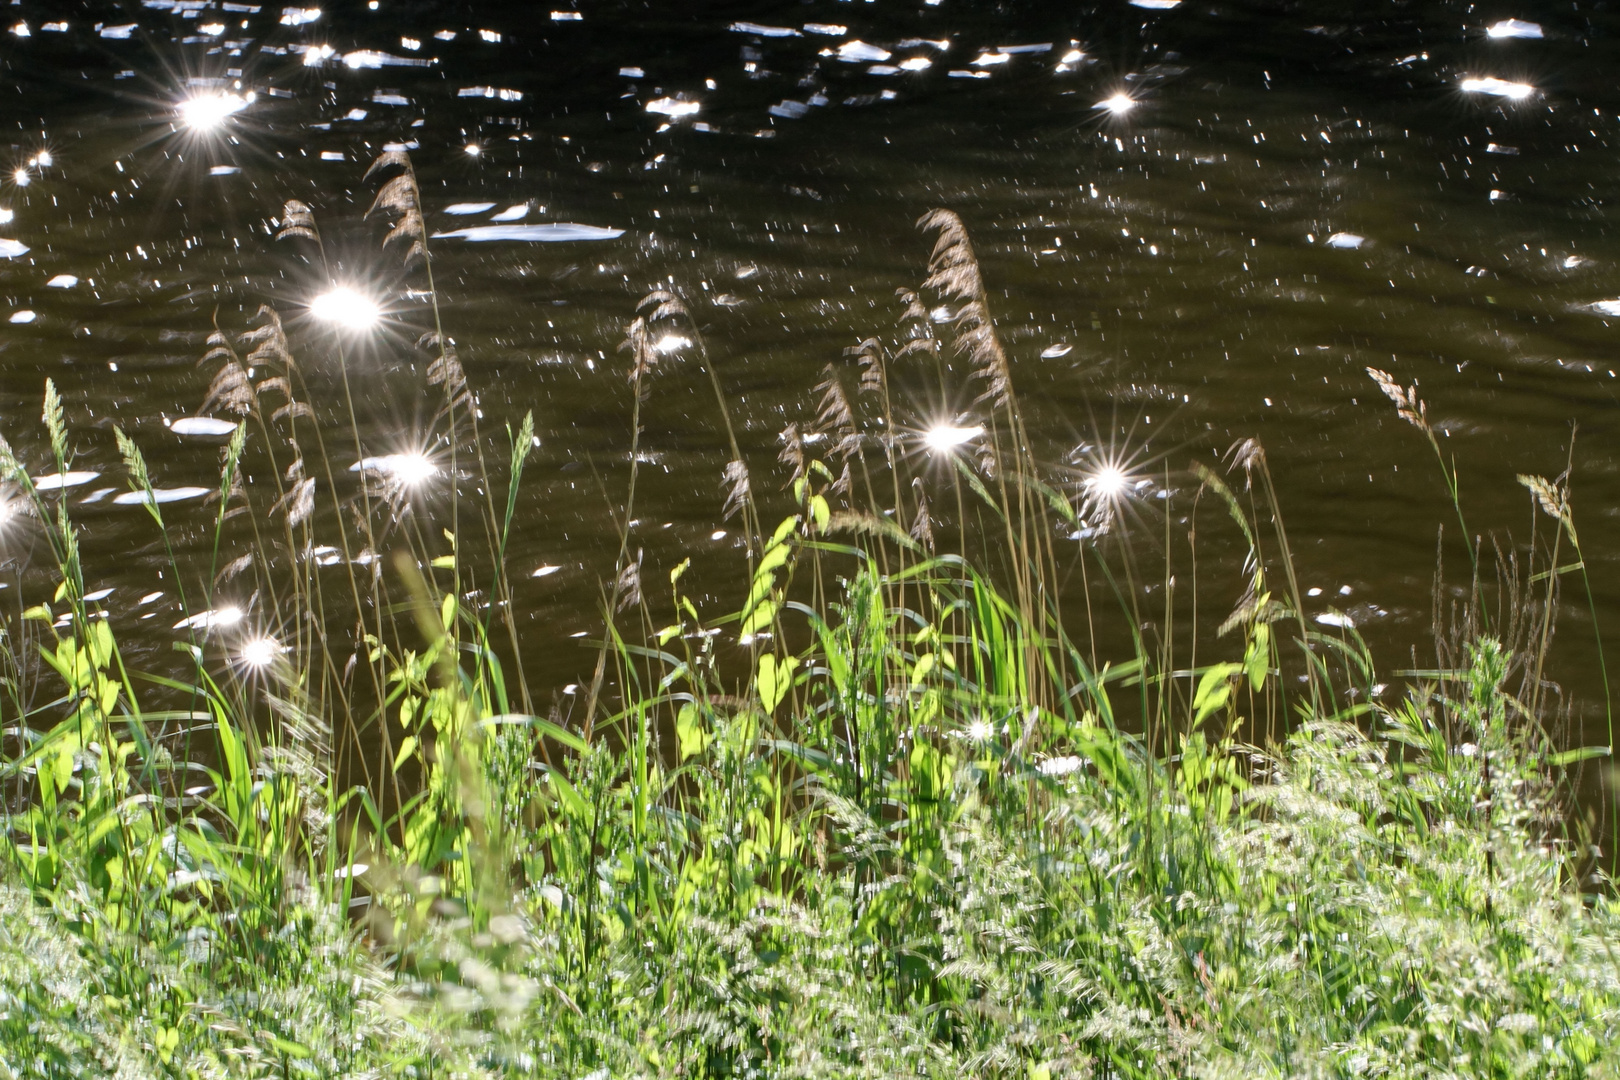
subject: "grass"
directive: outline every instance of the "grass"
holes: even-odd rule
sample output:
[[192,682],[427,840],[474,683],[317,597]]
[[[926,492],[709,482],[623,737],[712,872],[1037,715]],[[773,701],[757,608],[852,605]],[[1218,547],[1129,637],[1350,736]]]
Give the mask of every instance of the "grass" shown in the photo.
[[[1065,483],[1028,436],[967,232],[952,214],[924,219],[939,236],[925,288],[958,312],[945,342],[913,296],[894,347],[869,340],[828,371],[813,418],[784,434],[785,496],[767,511],[733,437],[726,510],[742,516],[749,558],[730,613],[702,611],[681,586],[690,561],[654,573],[630,543],[635,459],[592,682],[571,714],[537,715],[522,673],[504,561],[533,421],[512,432],[504,474],[489,469],[468,386],[434,309],[425,339],[442,475],[474,477],[482,501],[431,500],[383,464],[345,486],[306,404],[315,399],[274,312],[241,345],[220,331],[209,405],[243,418],[224,455],[209,571],[174,561],[193,618],[174,673],[130,671],[103,610],[86,597],[74,522],[6,445],[0,468],[55,557],[57,576],[4,631],[4,832],[0,853],[0,1077],[412,1076],[717,1077],[1612,1076],[1620,1017],[1620,918],[1598,858],[1571,828],[1569,767],[1609,751],[1558,748],[1540,721],[1563,541],[1577,548],[1568,478],[1525,480],[1553,527],[1491,584],[1471,537],[1469,599],[1437,629],[1438,665],[1390,692],[1354,629],[1306,622],[1263,450],[1245,443],[1224,470],[1201,464],[1171,501],[1187,516],[1185,537],[1164,520],[1162,610],[1147,611],[1128,505],[1101,467]],[[921,370],[948,396],[961,379],[984,390],[964,424],[983,429],[955,451],[924,454],[894,424],[893,377]],[[1233,529],[1250,554],[1215,627],[1197,618],[1196,527]],[[650,295],[627,332],[635,448],[663,323],[698,337],[676,293]],[[430,265],[408,160],[385,154],[379,204],[415,261]],[[224,579],[252,583],[258,624],[231,626],[214,594]],[[145,494],[157,536],[171,534],[137,446],[120,436],[132,491]],[[43,415],[57,472],[71,467],[63,405],[49,386]],[[288,241],[320,244],[313,211],[299,204],[284,216]],[[1417,393],[1381,377],[1402,415],[1427,433]],[[1065,610],[1059,584],[1079,572],[1084,610]],[[697,339],[728,432],[723,381]],[[317,545],[341,549],[340,566],[320,573]],[[1176,595],[1176,570],[1190,563],[1194,587]],[[1440,461],[1461,521],[1456,472]]]

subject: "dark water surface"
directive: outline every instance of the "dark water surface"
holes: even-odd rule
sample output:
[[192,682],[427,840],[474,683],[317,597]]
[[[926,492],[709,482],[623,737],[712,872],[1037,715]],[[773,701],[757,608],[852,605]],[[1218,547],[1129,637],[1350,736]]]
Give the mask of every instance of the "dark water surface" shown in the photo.
[[[1089,443],[1128,448],[1156,480],[1124,527],[1139,530],[1145,566],[1162,558],[1159,484],[1190,496],[1187,467],[1253,435],[1266,445],[1311,603],[1348,612],[1392,668],[1424,656],[1438,527],[1455,523],[1433,455],[1366,377],[1368,364],[1418,383],[1460,473],[1470,524],[1528,540],[1533,514],[1515,473],[1559,474],[1574,443],[1576,509],[1605,627],[1620,628],[1617,318],[1590,306],[1620,296],[1620,246],[1611,227],[1620,95],[1614,4],[1186,1],[1164,10],[1112,3],[598,2],[513,3],[331,2],[306,22],[282,3],[26,3],[2,7],[0,113],[5,237],[31,249],[0,263],[0,428],[31,464],[46,465],[37,404],[48,375],[68,399],[78,469],[102,475],[71,491],[92,578],[120,627],[152,657],[167,652],[180,613],[148,515],[113,499],[125,489],[111,428],[121,426],[143,446],[160,487],[215,486],[222,436],[175,434],[171,422],[199,414],[210,371],[196,366],[214,321],[234,334],[267,302],[285,315],[341,469],[354,459],[340,403],[335,332],[306,313],[326,283],[298,243],[271,240],[285,199],[312,205],[343,277],[390,309],[385,331],[347,340],[368,455],[412,450],[435,407],[413,339],[432,321],[364,213],[375,189],[361,175],[386,144],[407,145],[424,184],[429,231],[568,223],[624,231],[614,239],[431,241],[445,315],[492,433],[534,408],[539,444],[519,506],[513,556],[531,676],[542,698],[587,674],[592,658],[571,635],[593,632],[618,543],[595,472],[617,500],[627,473],[630,398],[616,346],[637,298],[658,282],[680,289],[701,325],[769,515],[787,511],[774,461],[783,424],[814,417],[813,386],[848,345],[896,330],[896,289],[920,282],[930,247],[913,222],[932,206],[957,210],[972,231],[1038,443],[1055,464]],[[707,377],[688,348],[673,350],[646,403],[642,490],[632,545],[646,548],[649,582],[690,553],[718,611],[740,602],[742,548],[721,513],[727,445]],[[1607,741],[1584,595],[1570,589],[1557,671],[1592,741]],[[253,92],[254,100],[209,133],[179,124],[175,105],[191,94]],[[938,408],[930,372],[895,376],[910,422],[924,427]],[[205,558],[214,509],[193,498],[164,511]],[[1239,588],[1239,548],[1214,538],[1202,576]],[[1486,28],[1510,17],[1538,23],[1540,38],[1490,38]],[[1465,77],[1533,86],[1516,98],[1462,90]],[[19,523],[5,537],[16,566],[42,551]],[[649,112],[658,99],[698,103],[695,116]],[[1096,106],[1122,92],[1136,103],[1123,115]]]

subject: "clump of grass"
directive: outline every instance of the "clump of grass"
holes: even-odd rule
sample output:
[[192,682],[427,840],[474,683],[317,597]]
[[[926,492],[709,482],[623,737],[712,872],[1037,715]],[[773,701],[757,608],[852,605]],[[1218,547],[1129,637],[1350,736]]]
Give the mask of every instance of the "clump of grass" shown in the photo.
[[[1043,476],[963,222],[940,211],[924,219],[940,236],[925,287],[958,304],[956,348],[978,398],[979,444],[922,458],[895,425],[892,393],[930,363],[945,401],[958,371],[939,344],[904,315],[901,342],[866,341],[826,374],[815,408],[783,441],[788,486],[774,528],[734,439],[723,498],[751,535],[734,611],[704,611],[682,587],[690,561],[656,568],[630,546],[634,452],[594,678],[578,714],[539,716],[528,706],[503,563],[533,421],[513,432],[506,476],[490,473],[468,383],[433,308],[428,393],[445,398],[430,433],[449,459],[449,499],[434,504],[382,467],[344,478],[300,403],[312,401],[292,342],[272,311],[251,335],[252,364],[220,330],[211,400],[244,419],[221,467],[210,570],[170,559],[193,604],[180,675],[132,672],[102,610],[86,600],[75,525],[4,444],[0,478],[20,489],[59,567],[50,592],[5,629],[5,836],[0,841],[0,1076],[968,1076],[1609,1076],[1620,1022],[1620,913],[1569,829],[1563,768],[1593,752],[1556,749],[1509,673],[1539,670],[1551,631],[1524,636],[1530,655],[1473,632],[1456,659],[1390,695],[1353,626],[1330,636],[1305,621],[1263,452],[1252,442],[1233,455],[1250,500],[1213,464],[1198,465],[1191,516],[1223,516],[1251,552],[1214,660],[1178,668],[1175,602],[1146,630],[1134,561],[1097,523],[1099,489]],[[627,331],[632,446],[641,440],[653,322],[685,319],[677,293],[646,298]],[[431,272],[409,160],[392,155],[379,207],[395,213],[409,263]],[[253,654],[207,619],[223,578],[252,581],[266,619]],[[482,549],[458,528],[458,461],[484,494]],[[120,437],[133,491],[145,493],[158,535],[170,534],[139,447]],[[1063,562],[1089,567],[1083,620],[1058,605]],[[63,407],[47,386],[45,420],[58,472],[71,464]],[[1567,482],[1529,484],[1575,545]],[[1091,608],[1112,594],[1132,630],[1109,640]],[[312,552],[341,549],[343,583],[330,594]],[[314,209],[299,204],[283,232],[318,244]],[[1528,596],[1522,625],[1550,626],[1552,592]],[[1561,571],[1556,546],[1526,576],[1552,582]],[[357,459],[373,455],[348,398]],[[1425,409],[1396,401],[1424,431]]]

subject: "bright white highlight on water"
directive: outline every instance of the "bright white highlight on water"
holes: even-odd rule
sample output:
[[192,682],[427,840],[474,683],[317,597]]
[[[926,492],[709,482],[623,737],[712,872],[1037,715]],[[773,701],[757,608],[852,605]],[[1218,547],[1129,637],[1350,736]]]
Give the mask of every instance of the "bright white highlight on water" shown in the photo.
[[1346,232],[1337,232],[1330,235],[1325,241],[1326,246],[1333,248],[1354,250],[1364,246],[1365,238],[1357,234]]
[[48,151],[42,151],[30,160],[30,164],[43,168],[53,167],[54,161],[53,155]]
[[1128,478],[1118,466],[1106,465],[1098,469],[1096,473],[1085,480],[1085,486],[1092,495],[1098,498],[1112,500],[1123,496],[1129,488]]
[[317,20],[321,17],[323,11],[319,8],[301,8],[285,7],[279,21],[281,25],[290,26],[297,26],[304,25]]
[[312,299],[309,307],[310,313],[323,321],[330,322],[349,330],[364,330],[375,326],[381,317],[381,310],[376,302],[347,286],[338,286]]
[[515,204],[489,218],[494,222],[508,222],[520,220],[529,214],[529,204]]
[[201,131],[214,130],[221,126],[227,118],[246,107],[247,101],[239,95],[220,93],[204,93],[188,98],[179,104],[177,111],[182,121],[190,128]]
[[937,424],[924,433],[923,442],[930,450],[948,452],[984,434],[985,429],[981,426],[966,427],[948,424]]
[[207,629],[215,627],[229,627],[239,624],[245,616],[244,612],[236,605],[228,605],[221,608],[203,612],[177,622],[172,629]]
[[1513,38],[1540,39],[1544,36],[1540,24],[1509,18],[1498,22],[1487,28],[1487,36],[1492,39],[1508,39]]
[[998,52],[983,52],[971,62],[974,66],[985,67],[1008,63],[1011,59],[1010,54]]
[[1122,91],[1096,103],[1096,108],[1105,110],[1115,115],[1124,115],[1134,108],[1137,102]]
[[1620,299],[1598,301],[1590,305],[1590,310],[1599,315],[1609,317],[1620,317]]
[[439,474],[439,470],[426,455],[420,452],[394,454],[367,457],[349,468],[351,472],[364,469],[384,474],[407,486],[416,486]]
[[647,112],[676,118],[694,115],[700,111],[701,106],[699,102],[693,101],[685,101],[672,97],[663,97],[648,102],[645,107]]
[[32,477],[32,483],[35,489],[42,492],[83,485],[99,477],[99,472],[89,471],[70,471],[63,473],[55,473]]
[[457,238],[472,242],[510,241],[551,242],[604,240],[614,239],[624,234],[624,230],[569,223],[515,224],[475,226],[462,229],[433,233],[431,238]]
[[14,220],[15,215],[14,211],[9,208],[0,208],[0,224],[7,224]]
[[547,564],[539,567],[533,572],[532,577],[539,578],[546,577],[561,571],[561,566]]
[[926,70],[932,66],[933,61],[926,57],[912,57],[901,62],[898,66],[903,70],[914,72]]
[[838,48],[836,56],[842,61],[854,63],[861,62],[878,62],[887,61],[892,55],[890,51],[856,39],[844,43]]
[[483,150],[478,143],[468,143],[463,149],[468,156],[475,157],[479,156]]
[[38,316],[34,311],[25,309],[13,313],[9,318],[9,322],[13,324],[25,324],[34,322]]
[[61,274],[53,277],[46,283],[47,287],[58,288],[73,288],[79,283],[79,279],[75,276],[70,274]]
[[273,662],[280,650],[280,645],[275,639],[268,637],[255,637],[244,643],[240,649],[239,656],[243,664],[249,667],[258,668],[266,667]]
[[115,497],[112,502],[117,505],[139,505],[164,504],[198,498],[213,493],[214,489],[194,486],[154,489],[150,492],[143,490],[126,492]]
[[1067,64],[1072,64],[1077,62],[1084,58],[1084,52],[1077,48],[1068,50],[1060,59],[1060,63]]
[[31,180],[30,175],[26,167],[18,167],[12,174],[13,182],[22,187],[28,186]]
[[689,338],[674,334],[668,334],[661,338],[654,346],[654,350],[660,354],[668,354],[689,346],[693,344]]
[[1152,10],[1169,10],[1179,6],[1181,0],[1130,0],[1131,6]]
[[224,436],[233,434],[238,426],[235,422],[209,417],[183,417],[173,421],[169,426],[173,433],[185,436]]
[[444,213],[452,215],[471,215],[485,212],[493,208],[495,204],[491,202],[471,202],[467,203],[455,203],[445,208]]
[[1535,88],[1528,84],[1512,82],[1494,77],[1469,77],[1461,80],[1460,87],[1464,92],[1479,93],[1516,100],[1522,100],[1535,93]]

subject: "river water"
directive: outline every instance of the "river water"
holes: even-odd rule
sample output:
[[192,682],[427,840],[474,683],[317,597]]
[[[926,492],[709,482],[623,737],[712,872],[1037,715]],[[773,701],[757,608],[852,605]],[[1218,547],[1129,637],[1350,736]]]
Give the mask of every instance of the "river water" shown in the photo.
[[[932,206],[956,210],[971,230],[1037,442],[1055,463],[1083,444],[1120,447],[1155,482],[1123,524],[1148,567],[1163,555],[1159,485],[1190,495],[1187,467],[1253,435],[1266,446],[1313,617],[1343,611],[1393,668],[1427,663],[1437,531],[1446,525],[1451,584],[1466,588],[1453,511],[1429,446],[1368,380],[1369,364],[1420,386],[1475,530],[1528,541],[1534,514],[1516,473],[1560,474],[1573,451],[1575,507],[1603,625],[1620,628],[1616,403],[1620,314],[1620,246],[1612,232],[1618,14],[1606,3],[1051,2],[650,2],[461,3],[343,0],[315,8],[215,0],[109,4],[12,2],[0,32],[3,237],[29,250],[0,262],[0,427],[30,465],[48,460],[36,417],[46,376],[66,398],[77,470],[100,475],[71,490],[91,578],[120,630],[150,658],[168,653],[178,615],[166,555],[141,507],[116,502],[125,489],[111,428],[122,427],[143,447],[160,488],[214,487],[223,437],[196,423],[211,369],[196,366],[215,321],[234,334],[266,303],[284,314],[340,467],[349,437],[333,369],[337,339],[345,345],[368,455],[409,452],[432,414],[414,333],[432,323],[366,211],[375,188],[361,174],[385,146],[408,147],[422,181],[430,234],[506,225],[591,227],[430,239],[446,330],[456,341],[498,458],[505,428],[533,408],[538,432],[511,552],[531,680],[544,700],[588,676],[602,593],[618,548],[604,489],[618,501],[627,472],[631,401],[617,344],[638,297],[660,282],[686,297],[717,369],[768,516],[788,508],[774,464],[784,423],[810,420],[822,368],[864,337],[895,335],[896,289],[919,284],[930,248],[914,221]],[[722,509],[727,440],[694,348],[671,348],[644,409],[642,487],[631,546],[646,549],[649,582],[692,554],[713,611],[736,607],[743,553]],[[388,309],[384,329],[359,339],[308,314],[325,281],[299,242],[271,239],[288,198],[313,206],[339,277]],[[1585,740],[1607,742],[1584,593],[1568,588],[1556,671]],[[184,497],[165,507],[186,558],[208,557],[214,508]],[[242,106],[215,125],[187,125],[177,105],[201,94]],[[1203,578],[1241,586],[1238,546],[1213,539]],[[38,541],[21,522],[5,536],[12,569],[38,564]],[[920,390],[899,403],[923,427],[938,403]]]

